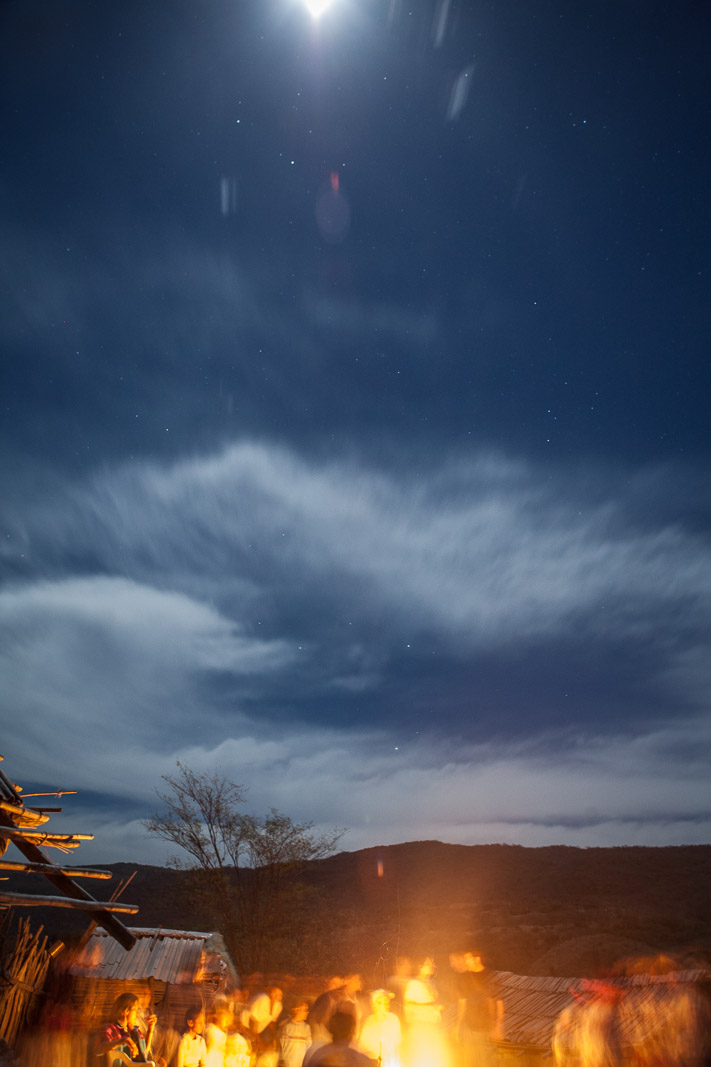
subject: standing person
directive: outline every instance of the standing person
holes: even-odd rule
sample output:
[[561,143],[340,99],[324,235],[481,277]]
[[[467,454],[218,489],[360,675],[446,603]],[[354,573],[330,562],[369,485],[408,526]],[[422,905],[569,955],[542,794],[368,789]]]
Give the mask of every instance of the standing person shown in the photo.
[[344,984],[340,992],[340,997],[338,1003],[338,1011],[352,1014],[355,1020],[357,1033],[361,1020],[362,1013],[360,1004],[359,995],[362,991],[363,987],[362,979],[360,974],[354,973],[345,976]]
[[372,1013],[364,1020],[358,1040],[358,1048],[367,1056],[377,1060],[384,1067],[396,1067],[399,1063],[399,1058],[402,1035],[400,1019],[390,1009],[390,1004],[393,994],[384,989],[377,989],[371,995]]
[[345,976],[340,985],[336,986],[331,981],[327,990],[318,997],[311,1008],[308,1018],[314,1044],[330,1042],[331,1038],[329,1028],[330,1020],[336,1012],[343,1012],[353,1015],[357,1029],[361,1014],[357,996],[362,989],[362,980],[360,975],[353,973]]
[[332,1042],[312,1046],[304,1060],[304,1067],[376,1067],[376,1062],[351,1046],[351,1042],[355,1034],[356,1026],[356,1021],[352,1013],[336,1011],[332,1016],[329,1025]]
[[281,1013],[283,1004],[283,991],[278,985],[272,985],[264,992],[260,993],[253,997],[243,1015],[246,1025],[253,1034],[260,1036],[270,1027],[275,1031],[275,1025]]
[[151,1043],[150,1055],[157,1067],[169,1067],[173,1062],[180,1040],[180,1034],[172,1025],[172,1013],[170,1009],[170,992],[167,988],[160,1006],[160,1015],[153,1031]]
[[331,1041],[328,1025],[337,1008],[344,982],[342,977],[335,975],[330,978],[327,987],[315,1000],[308,1013],[307,1021],[311,1030],[313,1044],[326,1043]]
[[399,956],[395,958],[394,972],[386,979],[386,985],[393,997],[390,1008],[402,1020],[404,1016],[404,995],[406,987],[412,977],[412,963],[409,957]]
[[233,1014],[229,1002],[222,1000],[218,1000],[214,1003],[210,1016],[210,1021],[205,1032],[205,1040],[207,1052],[207,1067],[224,1067],[228,1033],[231,1029],[233,1024]]
[[225,1049],[225,1056],[224,1061],[225,1067],[249,1067],[252,1059],[250,1043],[244,1035],[236,1029],[228,1033]]
[[425,957],[419,963],[416,976],[410,979],[407,983],[404,990],[404,1014],[406,1025],[411,1026],[421,1024],[440,1024],[442,1014],[442,1005],[437,1002],[437,992],[432,980],[435,970],[434,960],[430,957]]
[[207,1050],[203,1033],[205,1026],[205,1015],[201,1005],[196,1004],[186,1014],[186,1029],[181,1038],[178,1048],[176,1060],[176,1067],[207,1067]]
[[494,996],[481,952],[468,951],[461,953],[455,953],[450,956],[450,964],[455,973],[455,982],[457,997],[457,1012],[455,1032],[455,1039],[461,1051],[463,1067],[486,1067],[493,1061],[494,1043],[503,1039],[503,1002]]
[[304,1000],[297,1003],[292,1009],[288,1020],[283,1023],[279,1031],[280,1063],[285,1067],[302,1067],[305,1056],[312,1043],[311,1028],[307,1021],[309,1010],[309,1003]]
[[[577,1061],[580,1067],[622,1067],[624,1060],[622,1046],[622,1036],[619,1012],[619,1005],[624,996],[624,990],[612,984],[595,980],[584,980],[582,984],[589,997],[585,1005],[577,1031],[578,1040],[577,1053]],[[660,1062],[666,1067],[672,1067],[674,1060],[666,1055]],[[688,1060],[681,1060],[683,1064],[688,1064]]]
[[404,991],[404,1016],[406,1028],[405,1040],[403,1044],[403,1059],[408,1067],[429,1067],[433,1064],[445,1067],[449,1064],[449,1051],[441,1025],[442,1015],[442,1006],[432,979],[436,969],[432,957],[426,957],[420,961],[415,977],[408,982]]

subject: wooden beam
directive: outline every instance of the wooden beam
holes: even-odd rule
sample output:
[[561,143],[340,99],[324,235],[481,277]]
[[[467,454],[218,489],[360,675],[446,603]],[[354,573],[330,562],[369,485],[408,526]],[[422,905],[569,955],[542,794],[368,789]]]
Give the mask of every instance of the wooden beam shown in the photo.
[[[132,949],[136,942],[136,936],[121,923],[119,919],[104,908],[94,913],[95,921],[100,925],[126,950]],[[92,901],[96,903],[89,893],[65,874],[56,872],[44,875],[60,892],[73,899]],[[51,865],[48,856],[32,841],[21,837],[14,840],[15,847],[31,862]],[[0,810],[0,827],[12,827],[9,815]]]
[[115,912],[127,914],[135,914],[140,910],[138,906],[122,903],[109,903],[72,899],[64,896],[30,895],[0,891],[0,904],[25,907],[44,906],[75,908],[91,912],[102,911]]
[[32,863],[21,863],[0,859],[0,869],[25,873],[37,873],[45,875],[51,873],[61,873],[71,877],[98,879],[109,879],[113,877],[113,872],[97,869],[82,869],[71,867],[63,867],[52,864]]
[[4,800],[0,800],[0,809],[10,814],[13,820],[18,826],[23,827],[37,826],[42,825],[49,820],[49,815],[21,805],[12,803]]
[[[19,828],[14,825],[0,825],[0,836],[10,838],[16,845],[20,839],[36,845],[44,845],[48,847],[71,848],[77,847],[83,841],[94,840],[94,834],[59,834],[47,831],[36,831]],[[13,815],[6,815],[8,821],[12,820]]]

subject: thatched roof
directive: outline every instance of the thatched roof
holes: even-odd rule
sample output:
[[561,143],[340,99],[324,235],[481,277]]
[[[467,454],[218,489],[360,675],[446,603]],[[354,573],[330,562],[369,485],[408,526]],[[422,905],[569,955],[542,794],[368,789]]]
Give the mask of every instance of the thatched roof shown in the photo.
[[[495,995],[504,1002],[504,1028],[507,1042],[513,1045],[540,1048],[550,1048],[554,1025],[561,1012],[574,1001],[576,993],[582,993],[590,981],[584,978],[566,978],[523,976],[501,971],[491,971],[491,980]],[[608,983],[625,992],[620,1004],[620,1021],[622,1041],[625,1045],[641,1044],[649,1035],[646,1030],[664,1015],[678,999],[680,990],[688,989],[701,982],[711,980],[711,971],[695,970],[658,975],[640,974],[629,977],[616,977]]]

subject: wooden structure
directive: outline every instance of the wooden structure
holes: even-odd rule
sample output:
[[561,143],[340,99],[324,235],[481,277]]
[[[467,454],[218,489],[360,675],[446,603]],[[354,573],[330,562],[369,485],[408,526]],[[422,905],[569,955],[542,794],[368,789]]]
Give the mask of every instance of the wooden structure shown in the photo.
[[[516,1064],[520,1067],[540,1067],[545,1063],[550,1067],[553,1036],[558,1017],[595,982],[590,979],[523,976],[501,971],[490,971],[492,994],[503,1001],[505,1040],[497,1048],[498,1062]],[[670,1026],[681,998],[698,998],[698,988],[711,980],[711,971],[695,970],[658,974],[638,974],[610,979],[604,984],[619,991],[619,1014],[620,1038],[624,1050],[640,1049],[656,1039],[656,1030]]]
[[[49,880],[60,895],[39,895],[0,891],[0,907],[23,907],[44,905],[76,908],[88,912],[95,923],[99,925],[127,951],[135,945],[136,938],[116,917],[116,913],[136,914],[137,906],[107,902],[100,902],[75,881],[76,878],[101,880],[111,877],[111,872],[89,869],[69,868],[54,864],[43,850],[43,846],[55,848],[65,853],[77,847],[82,841],[93,839],[93,835],[79,834],[57,834],[42,828],[48,822],[50,814],[62,809],[42,806],[28,806],[20,788],[0,770],[0,869],[24,873],[39,873]],[[5,861],[2,857],[11,842],[25,858],[26,862]],[[32,795],[37,796],[61,796],[61,792]]]
[[152,1003],[162,1025],[183,1031],[186,1010],[199,1001],[209,1007],[217,993],[228,993],[238,986],[239,980],[221,934],[152,928],[131,930],[137,942],[130,953],[118,945],[102,929],[95,930],[79,955],[67,969],[72,985],[71,998],[76,1007],[84,1009],[89,1027],[97,1027],[109,1017],[112,1004],[119,993],[130,992],[140,996],[150,991]]
[[9,937],[9,923],[3,923],[0,929],[0,1037],[10,1047],[14,1046],[17,1036],[34,1011],[37,999],[43,990],[51,955],[41,930],[32,932],[26,919],[18,924],[13,937]]

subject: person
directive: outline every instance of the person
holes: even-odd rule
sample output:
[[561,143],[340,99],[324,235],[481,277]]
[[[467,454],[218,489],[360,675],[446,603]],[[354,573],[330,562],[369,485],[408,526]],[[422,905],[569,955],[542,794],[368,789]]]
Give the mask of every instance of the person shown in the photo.
[[151,1056],[157,1067],[168,1067],[173,1064],[179,1043],[181,1035],[172,1025],[172,1013],[170,1007],[170,995],[167,990],[160,1007],[160,1016],[153,1031],[151,1043]]
[[289,1018],[282,1025],[279,1032],[280,1060],[283,1067],[302,1067],[306,1053],[311,1046],[312,1040],[311,1029],[307,1021],[309,1010],[309,1005],[307,1001],[301,1000],[291,1010]]
[[387,978],[386,985],[393,998],[389,1009],[397,1014],[402,1021],[404,1017],[404,993],[407,986],[412,977],[412,963],[409,957],[403,956],[396,956],[395,961],[394,973]]
[[205,1025],[205,1015],[201,1005],[196,1004],[186,1012],[186,1029],[182,1036],[178,1047],[176,1059],[176,1067],[207,1067],[207,1050],[203,1033]]
[[408,1026],[423,1024],[440,1024],[442,1014],[442,1005],[437,1002],[437,993],[432,981],[435,969],[433,957],[424,957],[419,964],[416,976],[408,981],[404,990],[404,1013],[405,1021]]
[[360,1011],[358,1003],[358,994],[362,989],[362,980],[359,974],[354,973],[345,976],[341,981],[340,986],[335,984],[336,979],[331,980],[326,991],[317,997],[308,1015],[308,1020],[312,1033],[312,1039],[314,1043],[329,1043],[331,1039],[329,1028],[330,1020],[336,1012],[344,1012],[352,1014],[356,1022],[356,1030],[360,1019]]
[[207,1067],[224,1067],[228,1032],[232,1028],[233,1020],[232,1010],[230,1004],[223,1000],[216,1000],[210,1014],[210,1021],[205,1032],[205,1040],[207,1052]]
[[332,1038],[331,1042],[312,1046],[304,1060],[304,1067],[375,1067],[377,1062],[351,1046],[356,1028],[356,1018],[350,1011],[336,1011],[329,1021],[329,1031]]
[[[622,1046],[622,1036],[619,1011],[619,1005],[624,996],[624,990],[613,984],[602,981],[583,979],[582,988],[588,995],[578,1028],[577,1063],[582,1067],[622,1067],[624,1060]],[[665,1067],[670,1064],[671,1060],[663,1059]]]
[[371,995],[372,1013],[365,1018],[358,1039],[358,1048],[366,1055],[379,1061],[382,1067],[394,1067],[398,1064],[402,1035],[400,1019],[389,1009],[393,994],[384,989],[377,989]]
[[415,977],[410,979],[404,990],[404,1016],[406,1027],[406,1033],[403,1045],[403,1061],[410,1067],[431,1067],[432,1063],[445,1067],[449,1064],[449,1050],[442,1027],[442,1006],[438,999],[437,991],[432,981],[435,971],[435,966],[432,957],[422,958],[417,968]]
[[268,988],[266,992],[259,993],[251,1000],[243,1013],[243,1021],[250,1031],[256,1035],[262,1035],[268,1026],[273,1028],[282,1011],[283,993],[279,986],[273,985]]
[[482,954],[477,951],[460,952],[450,955],[450,964],[455,974],[455,985],[457,997],[457,1011],[455,1029],[455,1043],[459,1046],[463,1067],[485,1067],[493,1061],[494,1043],[503,1039],[503,1002],[496,998],[492,990]]
[[244,1035],[236,1029],[227,1034],[224,1059],[224,1067],[249,1067],[252,1059],[250,1043]]
[[584,991],[579,991],[571,986],[569,989],[572,999],[561,1011],[556,1019],[551,1040],[551,1047],[554,1064],[558,1067],[578,1067],[580,1060],[579,1050],[582,1021],[589,998]]
[[151,1062],[148,1057],[155,1017],[151,1015],[152,1023],[145,1036],[138,1026],[139,1001],[137,997],[130,993],[123,993],[116,998],[112,1010],[113,1020],[98,1035],[95,1045],[95,1055],[100,1056],[111,1053],[110,1061],[112,1066],[136,1062],[146,1063]]

